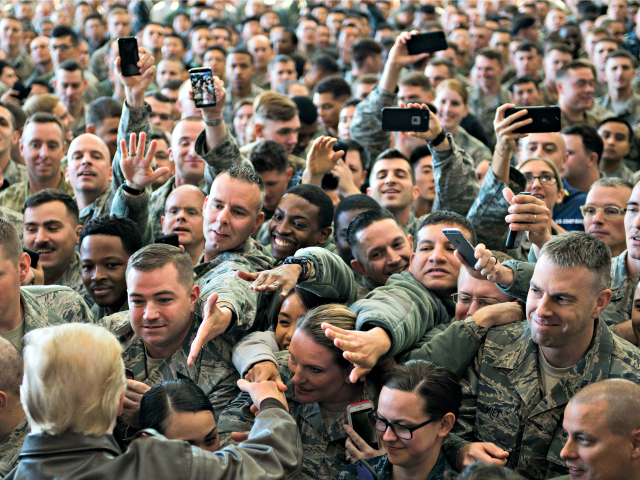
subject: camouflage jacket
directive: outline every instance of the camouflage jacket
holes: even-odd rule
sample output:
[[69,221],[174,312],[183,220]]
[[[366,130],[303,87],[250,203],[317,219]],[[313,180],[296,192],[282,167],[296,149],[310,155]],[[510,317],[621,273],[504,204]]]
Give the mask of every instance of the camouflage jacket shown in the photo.
[[542,95],[541,105],[546,106],[554,106],[558,104],[558,99],[552,95],[544,81],[539,83],[538,88]]
[[109,184],[106,190],[92,203],[81,210],[80,209],[79,216],[80,224],[83,225],[90,219],[103,215],[108,215],[110,211],[112,200],[113,202],[114,191],[111,184]]
[[241,98],[239,97],[234,97],[230,89],[227,90],[227,96],[225,105],[223,111],[223,117],[228,129],[231,134],[235,134],[233,124],[233,118],[234,120],[233,112],[236,105],[239,101],[244,99],[253,100],[260,94],[264,91],[264,90],[256,85],[252,82],[251,89],[250,93],[246,96]]
[[[629,275],[627,267],[627,250],[612,260],[611,277],[609,287],[612,291],[611,300],[601,314],[601,319],[609,326],[625,322],[631,319],[634,295],[637,285],[637,281]],[[502,264],[512,269],[514,276],[513,282],[507,286],[496,285],[505,293],[526,302],[530,283],[536,264],[514,260],[510,260]]]
[[88,305],[93,305],[93,300],[85,288],[82,280],[81,267],[81,260],[79,252],[75,251],[73,260],[61,276],[55,283],[55,285],[71,287],[70,288],[80,294]]
[[569,126],[585,124],[591,126],[597,130],[600,123],[604,119],[599,116],[594,115],[592,112],[588,111],[584,113],[584,119],[580,121],[573,121],[567,118],[565,114],[561,112],[561,128],[563,129]]
[[491,162],[493,155],[489,148],[477,139],[469,134],[463,127],[459,126],[457,131],[453,138],[458,146],[460,148],[466,151],[472,159],[475,168],[481,161],[485,160]]
[[633,93],[625,107],[616,109],[608,92],[605,95],[596,99],[596,104],[624,119],[633,127],[639,123],[640,123],[640,95]]
[[[95,304],[91,307],[91,311],[95,322],[99,324],[99,321],[105,317],[110,316],[106,307],[100,307],[98,304],[94,303]],[[119,312],[127,312],[129,309],[128,301],[125,301],[119,310]]]
[[625,378],[640,383],[640,353],[637,348],[613,334],[603,321],[595,320],[595,332],[591,343],[585,355],[546,396],[541,393],[538,360],[538,345],[532,341],[529,323],[521,322],[490,329],[485,340],[479,364],[477,395],[477,410],[473,427],[473,436],[465,440],[451,436],[444,450],[450,461],[455,461],[461,448],[470,441],[491,442],[510,453],[506,466],[514,469],[526,478],[539,480],[568,474],[566,462],[559,457],[567,438],[562,425],[564,409],[570,398],[585,385],[608,378]]
[[15,227],[18,232],[21,241],[22,241],[24,228],[23,215],[7,207],[0,206],[0,217],[1,217],[7,220]]
[[24,317],[25,333],[37,328],[66,323],[93,323],[93,316],[90,309],[81,296],[69,288],[56,286],[29,286],[20,288],[21,294],[21,301],[24,308]]
[[236,249],[224,252],[208,262],[204,262],[204,254],[198,266],[194,267],[196,284],[201,288],[200,298],[204,301],[213,293],[217,293],[219,297],[218,302],[227,302],[232,305],[234,319],[225,335],[232,345],[252,331],[258,329],[263,330],[267,328],[254,323],[257,311],[258,294],[249,288],[251,284],[237,277],[237,271],[241,270],[252,273],[270,269],[272,265],[272,259],[265,255],[248,239]]
[[26,417],[25,417],[0,444],[0,465],[6,464],[8,470],[12,469],[19,463],[19,459],[18,455],[22,447],[24,440],[30,431],[30,427]]
[[502,105],[511,101],[511,96],[509,92],[506,88],[502,87],[492,103],[488,106],[484,106],[488,103],[483,101],[486,96],[478,86],[471,87],[469,102],[470,111],[479,118],[484,127],[491,146],[495,145],[496,141],[496,136],[493,127],[493,122],[495,118],[497,108]]
[[12,67],[22,83],[26,85],[26,81],[32,74],[35,71],[36,65],[30,54],[26,52],[21,49],[18,55],[15,60],[4,59]]
[[[376,472],[378,480],[392,480],[393,465],[389,462],[387,454],[380,456],[349,464],[340,471],[334,480],[359,480],[358,467],[357,463],[366,463]],[[426,478],[426,480],[441,480],[445,478],[448,472],[455,472],[441,451],[435,464]]]
[[106,44],[94,51],[91,55],[90,61],[89,70],[98,80],[103,81],[108,79],[109,68],[106,64],[104,55],[108,52],[108,50],[111,42],[107,42]]
[[433,162],[434,178],[436,186],[436,199],[434,200],[433,211],[451,211],[466,216],[477,197],[480,187],[473,160],[465,150],[461,148],[451,135],[447,133],[451,148],[444,150],[437,150],[430,146],[430,150],[433,156]]
[[356,106],[350,127],[350,137],[364,147],[365,151],[369,152],[369,158],[374,159],[383,151],[389,147],[391,142],[391,136],[390,132],[383,131],[382,126],[381,109],[385,107],[392,107],[396,106],[396,94],[388,92],[377,86],[376,86],[366,98]]
[[[191,344],[202,321],[202,312],[203,304],[199,302],[196,306],[190,330],[183,342],[182,346],[169,357],[165,359],[151,372],[147,372],[146,351],[141,338],[135,334],[131,325],[129,312],[121,312],[104,318],[97,322],[115,334],[122,345],[123,352],[122,357],[126,368],[132,370],[136,381],[142,382],[151,387],[167,380],[174,380],[182,378],[189,378],[203,390],[213,405],[216,419],[224,409],[239,393],[236,383],[239,377],[231,361],[231,347],[220,337],[206,343],[192,366],[187,365]],[[136,429],[127,425],[119,419],[117,429],[123,440],[130,440]]]
[[629,182],[633,182],[634,178],[634,172],[626,165],[624,161],[623,161],[620,166],[617,170],[613,172],[608,174],[603,172],[605,177],[610,178],[619,178]]
[[[26,180],[12,185],[0,193],[0,206],[5,206],[19,213],[22,213],[24,202],[35,193],[30,189],[28,180]],[[57,188],[73,197],[74,193],[70,184],[66,182],[62,173],[61,174],[61,179]]]
[[[330,426],[325,425],[319,403],[304,404],[297,401],[295,397],[295,387],[292,381],[292,375],[288,368],[288,363],[290,355],[288,351],[276,352],[278,363],[278,370],[284,383],[288,388],[285,394],[288,400],[289,412],[294,419],[299,428],[302,442],[303,460],[301,479],[306,480],[331,480],[348,463],[345,457],[345,444],[347,436],[343,426],[347,421],[346,411]],[[254,415],[250,412],[251,400],[248,394],[243,393],[231,403],[227,409],[221,414],[218,425],[221,435],[226,435],[231,432],[243,431],[249,431],[255,419]],[[362,396],[353,402],[371,400],[377,406],[379,391],[372,383],[365,381]]]
[[408,235],[412,235],[414,243],[414,247],[415,249],[416,238],[416,234],[420,225],[424,219],[428,216],[428,214],[418,217],[415,216],[412,209],[409,219],[403,228],[404,232]]
[[2,178],[8,181],[9,185],[14,185],[14,184],[28,180],[28,176],[26,166],[19,164],[12,159],[10,159],[5,170],[2,173]]

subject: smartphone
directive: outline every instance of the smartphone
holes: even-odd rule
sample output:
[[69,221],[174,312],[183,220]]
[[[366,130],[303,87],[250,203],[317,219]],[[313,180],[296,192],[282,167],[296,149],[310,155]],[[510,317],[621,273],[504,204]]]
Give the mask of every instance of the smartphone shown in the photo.
[[505,110],[505,118],[517,112],[525,109],[529,112],[517,121],[522,121],[529,118],[533,119],[532,123],[514,130],[514,133],[536,133],[561,132],[561,111],[559,106],[539,106],[537,107],[516,107]]
[[465,235],[457,227],[452,229],[443,229],[442,231],[449,240],[456,248],[463,258],[474,271],[474,267],[478,260],[475,257],[475,248],[469,241]]
[[140,75],[140,70],[136,63],[139,61],[139,56],[137,38],[135,37],[124,37],[122,38],[118,38],[119,55],[121,59],[121,65],[122,75],[126,77]]
[[347,407],[348,423],[361,438],[365,441],[373,448],[377,450],[378,448],[378,436],[377,431],[372,424],[369,418],[369,413],[373,412],[374,408],[373,402],[369,400],[352,404]]
[[429,119],[430,109],[386,107],[382,109],[382,131],[393,131],[425,132],[429,130]]
[[179,235],[176,233],[171,233],[173,234],[163,235],[155,238],[155,242],[153,243],[160,244],[166,244],[174,246],[179,248]]
[[[514,231],[510,229],[509,230],[506,242],[506,249],[515,249],[520,247],[521,241],[525,231]],[[517,195],[531,195],[531,193],[527,192],[521,192]]]
[[22,102],[23,101],[29,96],[31,89],[31,87],[27,87],[17,80],[12,87],[12,90],[14,90],[19,93],[13,97],[16,98]]
[[199,108],[207,107],[216,105],[216,100],[212,69],[210,68],[202,67],[202,68],[189,69],[189,75],[192,85],[194,102],[196,107]]
[[357,468],[358,480],[378,480],[379,477],[375,471],[366,461],[362,460],[357,462]]
[[125,377],[130,380],[135,380],[135,376],[132,370],[128,369],[125,369]]
[[28,254],[31,260],[31,268],[36,268],[39,260],[39,253],[36,252],[32,250],[23,247],[23,251]]
[[423,53],[433,53],[439,51],[448,49],[448,43],[444,31],[438,31],[418,34],[411,37],[407,42],[407,47],[409,55],[417,55]]

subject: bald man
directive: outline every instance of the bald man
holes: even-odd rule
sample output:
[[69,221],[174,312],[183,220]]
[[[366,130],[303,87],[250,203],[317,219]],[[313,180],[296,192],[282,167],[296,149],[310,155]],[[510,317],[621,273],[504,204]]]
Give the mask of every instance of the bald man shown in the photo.
[[247,46],[253,57],[255,72],[253,76],[253,83],[264,89],[269,89],[269,81],[267,77],[268,66],[274,56],[273,49],[269,40],[265,35],[254,35],[248,42]]
[[204,249],[205,243],[203,229],[203,206],[206,195],[198,187],[191,185],[183,185],[174,189],[167,197],[164,214],[161,218],[163,235],[177,233],[179,237],[179,243],[191,257],[194,266],[196,265]]
[[111,184],[112,175],[111,158],[108,146],[101,138],[93,134],[86,133],[79,136],[72,141],[67,154],[68,164],[65,172],[66,180],[72,187],[77,205],[80,211],[79,220],[82,225],[91,218],[109,213],[113,195]]
[[588,385],[577,393],[570,401],[565,409],[563,425],[568,437],[567,441],[560,455],[570,469],[570,475],[559,478],[566,480],[640,480],[640,385],[625,379],[609,379]]
[[18,456],[24,440],[29,432],[29,426],[20,402],[19,388],[22,382],[23,364],[21,355],[11,342],[0,336],[0,478],[16,466],[19,460]]

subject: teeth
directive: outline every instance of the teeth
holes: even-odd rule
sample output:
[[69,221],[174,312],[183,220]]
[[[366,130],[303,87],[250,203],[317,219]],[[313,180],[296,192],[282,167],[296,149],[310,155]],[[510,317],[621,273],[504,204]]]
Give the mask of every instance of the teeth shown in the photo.
[[41,249],[37,251],[40,254],[46,254],[51,253],[54,251],[50,249]]
[[277,245],[283,247],[287,247],[294,246],[294,244],[289,242],[287,242],[277,237],[275,237],[274,241],[276,244]]

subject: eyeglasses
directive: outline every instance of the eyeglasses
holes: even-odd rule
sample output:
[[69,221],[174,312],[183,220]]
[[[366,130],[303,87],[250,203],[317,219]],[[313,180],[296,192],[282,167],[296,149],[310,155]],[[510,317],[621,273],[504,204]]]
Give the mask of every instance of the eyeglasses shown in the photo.
[[487,297],[474,297],[464,294],[459,293],[455,293],[451,295],[455,303],[459,303],[465,305],[470,305],[474,299],[477,300],[479,307],[483,307],[500,303],[499,301],[493,298]]
[[171,119],[172,117],[172,115],[168,113],[159,113],[151,112],[149,115],[150,118],[158,117],[163,121],[167,121]]
[[202,214],[201,210],[196,208],[186,207],[172,207],[165,209],[165,215],[177,216],[181,210],[184,210],[186,216],[193,217],[201,216]]
[[533,174],[529,173],[524,173],[525,178],[528,185],[532,185],[535,179],[539,179],[541,185],[557,185],[557,180],[555,176],[546,174],[538,176],[534,176]]
[[618,219],[620,215],[624,214],[628,210],[616,206],[610,205],[603,207],[597,207],[594,205],[584,205],[579,208],[585,218],[595,216],[597,212],[601,210],[605,219],[610,220],[614,220]]
[[404,440],[411,440],[414,431],[437,420],[438,419],[432,419],[415,426],[411,427],[389,422],[379,417],[370,411],[369,416],[371,423],[377,431],[384,433],[390,427],[395,436]]

